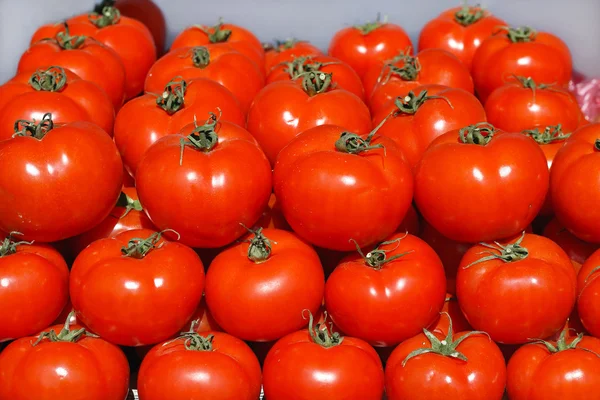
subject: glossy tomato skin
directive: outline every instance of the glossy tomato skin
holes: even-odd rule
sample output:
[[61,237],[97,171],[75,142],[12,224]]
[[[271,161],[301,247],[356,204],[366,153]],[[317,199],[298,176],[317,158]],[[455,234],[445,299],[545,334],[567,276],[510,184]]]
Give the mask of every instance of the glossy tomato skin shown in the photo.
[[584,263],[600,246],[585,242],[579,239],[572,234],[565,228],[560,223],[555,217],[544,227],[543,235],[558,244],[567,254],[571,260],[577,273],[579,271]]
[[267,76],[271,73],[273,69],[293,60],[295,57],[310,57],[323,55],[322,51],[317,47],[310,43],[305,41],[299,41],[291,39],[293,40],[278,44],[277,44],[271,48],[265,49],[265,73]]
[[[492,253],[500,256],[500,251],[491,249],[481,244],[473,246],[464,256],[459,267],[457,277],[457,295],[461,309],[468,321],[475,329],[485,331],[497,342],[508,344],[519,344],[528,342],[532,338],[548,338],[562,328],[575,303],[576,289],[576,273],[566,253],[556,244],[547,238],[532,234],[525,234],[520,245],[528,250],[527,258],[511,262],[505,262],[499,259],[475,262]],[[503,245],[515,243],[518,238],[498,242]]]
[[354,240],[363,247],[379,242],[395,232],[409,209],[412,197],[412,175],[402,155],[391,140],[375,135],[370,145],[382,145],[384,148],[376,148],[356,154],[350,154],[336,150],[335,143],[345,129],[339,126],[322,125],[303,132],[281,152],[274,170],[274,189],[286,220],[299,236],[317,246],[333,250],[344,251],[355,251],[355,246],[350,240]]
[[258,141],[273,166],[280,151],[300,133],[312,127],[328,124],[341,126],[352,132],[360,134],[368,133],[371,127],[369,110],[359,97],[345,90],[335,89],[311,96],[303,90],[299,81],[279,81],[268,85],[258,93],[248,113],[248,130]]
[[[200,334],[205,338],[212,336],[212,350],[188,350],[185,345],[187,338],[180,338],[157,345],[147,354],[141,365],[138,377],[138,389],[140,398],[146,400],[185,400],[197,397],[200,392],[203,398],[229,400],[254,400],[259,398],[261,390],[261,369],[258,360],[248,345],[235,337],[222,332],[207,332]],[[204,379],[197,379],[200,375]]]
[[150,230],[141,229],[123,232],[113,238],[101,239],[93,243],[80,253],[73,265],[70,280],[70,293],[73,306],[77,313],[77,318],[94,332],[112,343],[129,346],[138,346],[157,343],[167,339],[178,333],[193,314],[201,300],[204,286],[204,268],[197,254],[190,248],[179,243],[160,240],[152,250],[142,258],[124,257],[121,251],[122,247],[127,247],[130,240],[136,238],[145,239],[156,233]]
[[165,51],[166,29],[166,23],[164,15],[158,5],[151,0],[117,0],[114,7],[118,8],[122,15],[135,19],[141,22],[150,30],[157,50],[157,54],[160,55]]
[[[490,142],[484,145],[462,143],[459,138],[460,134],[456,131],[451,131],[438,138],[425,153],[415,171],[415,201],[424,218],[438,231],[443,235],[458,242],[473,243],[509,237],[523,232],[533,220],[543,204],[548,188],[549,173],[545,157],[541,149],[533,140],[520,134],[499,132],[494,133]],[[440,185],[439,182],[452,182],[452,185]],[[453,164],[453,168],[446,167]]]
[[0,190],[3,194],[0,200],[0,230],[6,232],[21,232],[25,240],[34,240],[44,242],[58,241],[81,233],[100,223],[110,212],[116,203],[121,188],[123,168],[118,152],[111,138],[100,128],[89,122],[79,121],[50,129],[41,140],[28,136],[21,136],[0,142],[0,169],[14,172],[0,177]]
[[595,251],[583,264],[578,275],[578,312],[582,323],[586,330],[592,335],[596,337],[600,337],[600,318],[599,314],[600,306],[600,282],[598,278],[600,275],[596,267],[600,266],[600,251]]

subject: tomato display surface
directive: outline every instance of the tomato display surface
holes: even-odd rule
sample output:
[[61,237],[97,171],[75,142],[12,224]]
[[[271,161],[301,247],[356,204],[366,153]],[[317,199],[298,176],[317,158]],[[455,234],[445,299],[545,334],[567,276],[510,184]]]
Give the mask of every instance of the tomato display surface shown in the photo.
[[359,338],[379,347],[395,345],[414,336],[430,325],[438,316],[444,304],[446,285],[443,266],[437,254],[423,241],[415,236],[407,234],[395,234],[368,252],[359,251],[355,254],[343,259],[328,278],[325,289],[325,305],[333,321],[346,334]]
[[41,120],[44,114],[51,113],[55,123],[66,123],[81,120],[93,122],[112,136],[115,114],[114,108],[107,94],[93,82],[83,80],[72,72],[61,67],[53,66],[46,69],[41,69],[33,73],[24,72],[19,74],[0,87],[0,139],[11,138],[15,121],[20,120]]
[[46,114],[40,122],[19,121],[14,138],[0,142],[0,170],[13,172],[2,174],[0,181],[0,230],[6,232],[19,232],[23,234],[23,239],[50,242],[60,240],[79,234],[96,225],[106,218],[116,203],[121,189],[123,168],[118,152],[111,138],[101,129],[92,123],[80,121],[54,127],[51,115]]
[[483,123],[448,132],[431,144],[415,170],[415,201],[425,220],[444,236],[459,242],[472,243],[510,237],[523,231],[533,220],[541,208],[548,190],[549,173],[545,156],[539,146],[532,140],[522,134],[497,131],[491,125]]
[[570,258],[577,272],[580,270],[582,265],[600,246],[590,243],[585,242],[579,239],[572,234],[565,228],[560,223],[555,217],[544,227],[543,235],[558,244],[567,254]]
[[583,264],[578,275],[578,304],[577,302],[579,316],[586,330],[596,337],[600,337],[600,280],[597,279],[600,277],[600,251],[595,251]]
[[539,83],[551,83],[561,86],[566,86],[571,78],[572,70],[572,61],[570,51],[566,44],[559,38],[552,34],[545,32],[539,32],[529,27],[512,28],[504,27],[483,41],[473,57],[472,74],[477,94],[484,104],[494,89],[504,85],[512,75],[528,77]]
[[289,224],[300,237],[317,246],[333,250],[346,251],[355,250],[353,239],[361,248],[379,242],[396,231],[411,205],[413,180],[411,172],[402,154],[391,140],[376,134],[376,128],[368,136],[362,137],[339,126],[322,125],[303,132],[281,152],[274,170],[274,189],[284,215]]
[[178,48],[168,53],[157,61],[150,69],[145,81],[145,91],[152,93],[162,93],[165,87],[175,76],[179,76],[188,81],[198,78],[207,78],[219,83],[229,90],[238,100],[243,111],[247,112],[252,101],[256,95],[264,85],[264,77],[262,73],[251,59],[235,50],[232,46],[226,43],[217,43],[212,45]]
[[298,40],[293,38],[283,41],[277,41],[273,44],[268,44],[263,46],[265,51],[265,72],[267,76],[272,70],[274,68],[287,63],[298,57],[307,57],[323,55],[322,51],[314,45],[306,41]]
[[557,244],[542,236],[524,233],[521,237],[492,244],[481,243],[468,250],[461,262],[457,276],[457,295],[460,306],[469,323],[476,329],[485,331],[497,342],[508,344],[519,344],[528,342],[532,338],[547,338],[560,330],[569,316],[575,304],[576,290],[576,277],[575,270],[568,256]]
[[0,400],[51,400],[59,398],[74,400],[123,400],[129,392],[129,367],[127,359],[121,349],[114,345],[89,333],[79,326],[70,326],[68,322],[63,326],[53,326],[37,336],[26,337],[16,340],[0,353]]
[[381,400],[384,390],[384,372],[378,355],[372,347],[362,340],[332,332],[326,323],[314,325],[313,316],[309,314],[309,329],[292,333],[279,340],[270,350],[265,360],[263,370],[263,381],[265,397],[271,400],[307,400],[316,398]]
[[[247,227],[251,227],[258,221],[267,205],[272,191],[271,168],[264,154],[252,136],[244,129],[235,124],[220,120],[212,113],[205,125],[191,124],[183,128],[179,134],[166,136],[155,143],[145,154],[136,173],[136,183],[140,201],[151,220],[160,230],[171,229],[176,231],[181,242],[193,247],[206,248],[218,248],[229,244],[243,235]],[[193,214],[199,217],[190,218]]]
[[486,120],[484,108],[473,95],[462,89],[449,88],[441,85],[423,85],[410,92],[405,96],[401,96],[389,102],[380,110],[374,110],[373,127],[389,116],[393,116],[381,127],[378,133],[383,136],[387,136],[395,141],[412,167],[416,165],[431,142],[444,133]]
[[168,339],[180,331],[193,314],[201,300],[204,286],[204,268],[197,254],[190,248],[179,243],[164,241],[160,233],[144,229],[121,232],[113,238],[101,239],[93,243],[80,253],[71,268],[70,287],[71,300],[79,320],[94,332],[114,344],[133,346],[152,344]]
[[214,113],[218,112],[222,121],[228,121],[244,127],[245,118],[238,101],[230,91],[215,81],[205,78],[200,78],[189,81],[177,77],[166,84],[161,94],[147,93],[127,103],[116,116],[114,133],[115,141],[127,170],[133,177],[144,154],[154,142],[165,136],[177,133],[187,125],[193,122],[195,117],[201,119],[209,113]]
[[258,341],[270,341],[275,340],[306,326],[306,321],[301,314],[305,308],[315,315],[321,305],[325,286],[323,270],[317,254],[312,247],[290,232],[274,229],[257,229],[245,240],[228,248],[215,258],[208,269],[206,284],[206,302],[211,313],[223,330],[243,340]]

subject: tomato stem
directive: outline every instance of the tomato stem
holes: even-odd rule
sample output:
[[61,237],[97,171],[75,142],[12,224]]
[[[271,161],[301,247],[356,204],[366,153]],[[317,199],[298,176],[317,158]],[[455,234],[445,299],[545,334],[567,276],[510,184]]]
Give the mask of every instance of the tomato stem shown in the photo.
[[67,81],[67,77],[64,69],[59,66],[52,66],[45,70],[40,69],[33,73],[29,80],[29,83],[32,88],[37,91],[45,91],[56,92],[63,89]]
[[[352,239],[349,240],[354,243],[357,251],[364,260],[366,265],[377,270],[381,269],[386,264],[414,252],[413,250],[398,254],[388,258],[388,253],[395,251],[399,246],[402,239],[406,237],[407,233],[405,236],[394,240],[381,242],[377,247],[369,252],[365,255],[356,241]],[[397,245],[392,249],[386,250],[379,247],[384,246],[391,245],[393,244]]]
[[524,231],[518,240],[511,244],[504,246],[497,242],[492,245],[485,243],[480,243],[481,246],[491,249],[491,251],[484,251],[479,254],[490,254],[462,268],[468,268],[479,263],[494,260],[500,260],[506,263],[518,261],[522,260],[528,257],[529,253],[527,248],[520,246],[525,236],[525,232]]
[[124,256],[133,258],[140,259],[144,258],[151,250],[160,248],[164,243],[158,246],[156,245],[160,240],[165,232],[174,232],[179,238],[179,234],[175,231],[171,229],[167,229],[160,232],[156,232],[151,235],[147,238],[134,238],[130,239],[127,246],[121,248],[121,252]]
[[397,116],[401,114],[406,114],[410,115],[415,114],[418,110],[427,100],[436,99],[440,99],[445,100],[448,105],[453,109],[454,108],[449,99],[443,96],[439,96],[435,95],[429,96],[427,94],[427,90],[423,90],[417,96],[412,90],[407,94],[409,95],[396,97],[395,104],[397,108],[392,115]]
[[85,42],[87,38],[86,36],[71,36],[69,30],[68,24],[65,21],[64,26],[65,30],[60,32],[56,34],[56,43],[64,50],[72,50],[79,49]]
[[[421,69],[421,66],[418,58],[410,55],[410,47],[403,51],[397,56],[385,64],[377,81],[385,85],[390,80],[392,76],[396,76],[405,81],[414,81],[416,80]],[[400,67],[396,66],[395,64],[400,62],[401,60],[404,64]]]
[[9,233],[9,235],[1,242],[0,247],[0,258],[2,257],[11,255],[17,252],[16,247],[22,245],[30,245],[34,243],[32,242],[22,241],[18,241],[18,242],[14,240],[14,236],[22,236],[23,234],[19,232],[14,231]]
[[223,19],[221,17],[218,22],[215,26],[207,27],[199,25],[196,25],[196,27],[206,34],[208,38],[211,43],[218,43],[227,42],[232,34],[231,30],[222,28],[223,23]]
[[298,79],[302,78],[302,86],[304,91],[311,97],[317,94],[323,93],[327,91],[331,86],[332,82],[332,74],[323,72],[318,70],[308,70],[303,73],[297,76],[293,79]]
[[102,13],[103,9],[106,7],[111,7],[115,6],[116,0],[104,0],[94,6],[94,8],[93,12],[98,13]]
[[381,15],[379,12],[377,15],[376,21],[372,22],[367,22],[361,25],[356,25],[355,28],[359,30],[361,34],[366,35],[372,32],[382,26],[386,24],[387,17],[384,17],[384,21],[382,23],[381,20]]
[[125,192],[121,192],[118,200],[116,206],[119,207],[124,207],[125,209],[124,213],[119,218],[124,218],[130,211],[134,210],[139,211],[143,211],[143,209],[140,200],[135,200],[129,196]]
[[184,106],[184,98],[187,88],[187,83],[181,76],[173,78],[166,86],[161,96],[157,96],[156,103],[159,106],[170,115],[175,113]]
[[540,339],[529,339],[534,341],[528,344],[540,344],[544,345],[551,354],[553,354],[564,351],[576,349],[586,351],[591,353],[600,358],[600,355],[593,351],[582,347],[578,347],[579,343],[583,340],[584,334],[580,333],[569,343],[567,338],[567,334],[570,329],[567,325],[565,325],[555,345],[548,341]]
[[482,122],[476,124],[467,126],[459,130],[459,138],[462,143],[467,144],[472,144],[485,146],[487,144],[491,141],[496,131],[494,126],[486,122]]
[[597,151],[600,151],[600,138],[598,139],[596,139],[594,146]]
[[562,124],[557,124],[559,125],[547,126],[542,133],[538,128],[528,130],[524,130],[522,133],[530,137],[535,140],[538,144],[543,145],[550,144],[556,141],[564,140],[570,137],[572,133],[563,134],[562,129]]
[[14,125],[14,129],[15,133],[12,137],[23,136],[29,136],[38,140],[42,140],[48,132],[52,130],[54,126],[51,113],[47,113],[43,115],[42,119],[38,124],[34,119],[33,121],[25,120],[17,120]]
[[120,20],[121,16],[120,12],[116,7],[112,6],[104,6],[100,12],[94,11],[88,15],[88,20],[99,29],[118,24]]
[[277,245],[277,242],[272,241],[265,236],[262,232],[263,228],[261,227],[256,230],[249,229],[245,225],[240,223],[247,231],[254,235],[251,239],[243,241],[250,244],[248,250],[247,255],[250,260],[256,263],[260,263],[266,261],[270,256],[272,252],[272,243]]
[[190,49],[182,58],[185,58],[191,55],[192,62],[195,67],[203,69],[207,67],[210,63],[210,54],[208,48],[204,46],[198,46]]
[[519,27],[517,28],[505,26],[500,28],[498,32],[505,31],[508,39],[513,43],[518,43],[529,42],[534,41],[537,35],[537,31],[530,27],[524,26],[526,27]]
[[301,77],[306,76],[310,71],[315,73],[322,72],[321,68],[325,66],[330,65],[340,64],[340,62],[328,62],[324,63],[322,62],[314,61],[312,56],[300,56],[292,58],[292,61],[286,62],[282,62],[276,66],[285,66],[284,71],[289,75],[291,80],[295,80]]
[[[182,165],[185,145],[205,152],[211,151],[218,143],[218,136],[215,130],[215,128],[221,115],[217,116],[215,113],[209,112],[209,117],[205,124],[200,126],[197,123],[195,115],[194,118],[194,130],[186,138],[182,138],[180,142],[181,149],[180,154],[180,165]],[[218,109],[219,113],[222,110]]]
[[369,134],[365,139],[354,133],[348,132],[342,132],[341,136],[335,143],[335,147],[337,151],[353,154],[358,154],[362,152],[374,149],[381,148],[384,150],[384,155],[386,155],[386,150],[383,144],[371,145],[371,142],[377,132],[387,121],[392,115],[391,113],[379,123]]
[[455,13],[454,18],[456,22],[465,27],[466,27],[475,23],[486,16],[486,11],[482,7],[478,5],[474,6],[469,6],[465,4],[460,10]]
[[32,342],[32,347],[34,347],[41,343],[44,339],[48,339],[51,342],[69,342],[74,343],[80,340],[84,336],[95,338],[100,338],[97,335],[87,332],[85,328],[81,328],[76,330],[70,330],[70,320],[75,316],[75,312],[71,311],[68,316],[63,327],[57,335],[54,330],[43,332],[39,335],[37,340],[33,343]]
[[[305,314],[308,313],[309,322],[308,327],[309,335],[314,343],[319,345],[325,348],[333,347],[341,344],[344,338],[337,332],[332,332],[332,324],[328,327],[325,322],[321,324],[317,323],[315,326],[314,322],[314,318],[312,314],[309,309],[304,309],[302,313],[304,318],[306,319]],[[325,312],[325,320],[327,319],[327,315]]]
[[162,344],[164,346],[174,342],[178,340],[184,339],[184,346],[186,350],[191,351],[212,351],[213,347],[212,343],[214,339],[214,335],[210,334],[205,337],[200,335],[197,331],[200,322],[199,318],[191,322],[190,330],[181,333],[178,337]]

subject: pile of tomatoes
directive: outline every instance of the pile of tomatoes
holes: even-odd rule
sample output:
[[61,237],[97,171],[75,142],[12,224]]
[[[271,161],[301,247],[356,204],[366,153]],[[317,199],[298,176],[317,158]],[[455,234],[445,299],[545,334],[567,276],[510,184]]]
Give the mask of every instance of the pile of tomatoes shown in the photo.
[[416,47],[401,26],[381,20],[338,30],[326,54],[312,44],[294,39],[265,46],[247,28],[220,21],[215,26],[195,25],[181,32],[163,56],[164,21],[159,9],[147,0],[141,13],[129,0],[106,1],[94,11],[38,28],[13,77],[0,88],[0,328],[0,400],[123,400],[134,386],[141,400],[255,400],[263,393],[268,400],[344,399],[349,400],[439,400],[443,399],[500,400],[600,399],[600,125],[588,122],[567,87],[573,65],[568,47],[556,36],[527,27],[514,28],[478,6],[463,6],[444,12],[423,27]]

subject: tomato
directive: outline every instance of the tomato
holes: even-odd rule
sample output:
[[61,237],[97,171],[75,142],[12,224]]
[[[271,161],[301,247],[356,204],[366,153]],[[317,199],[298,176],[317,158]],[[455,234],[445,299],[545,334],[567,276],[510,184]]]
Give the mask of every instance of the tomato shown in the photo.
[[21,73],[0,87],[0,135],[7,135],[3,139],[11,137],[14,125],[17,120],[40,120],[45,113],[52,113],[55,123],[65,123],[83,120],[95,123],[112,136],[115,114],[113,106],[105,92],[92,82],[83,80],[73,73],[60,67],[53,66],[45,70],[41,69],[32,74],[28,73]]
[[494,16],[488,11],[479,6],[469,6],[465,5],[447,10],[427,23],[420,32],[418,46],[421,51],[425,49],[436,48],[448,51],[457,56],[470,70],[473,57],[477,49],[485,39],[491,36],[501,27],[507,25],[504,21]]
[[582,265],[594,251],[596,251],[600,246],[585,242],[577,238],[564,228],[556,218],[553,218],[546,226],[543,232],[543,235],[558,244],[567,254],[571,260],[577,273],[580,270]]
[[248,130],[257,140],[272,164],[274,164],[280,151],[300,133],[312,127],[328,124],[341,126],[349,130],[360,134],[367,133],[371,127],[369,110],[363,102],[355,95],[345,90],[332,88],[332,75],[321,72],[309,72],[302,80],[294,81],[280,81],[267,85],[256,97],[248,113]]
[[376,134],[376,129],[366,137],[362,137],[339,126],[321,125],[305,131],[282,150],[274,170],[274,189],[284,215],[291,227],[300,237],[317,246],[333,250],[348,251],[355,249],[352,239],[362,248],[379,242],[395,232],[407,213],[412,199],[412,174],[401,153],[391,140]]
[[543,204],[548,188],[549,173],[545,157],[538,144],[521,134],[497,131],[490,124],[482,123],[446,133],[431,144],[415,170],[415,201],[425,220],[444,236],[459,242],[472,243],[510,237],[523,231],[533,220]]
[[600,309],[600,293],[599,286],[600,280],[598,280],[599,275],[600,257],[600,249],[591,254],[583,264],[578,275],[578,312],[584,327],[591,334],[596,337],[600,337],[600,314],[598,313]]
[[566,86],[571,78],[572,68],[572,61],[569,49],[563,41],[550,33],[540,32],[528,27],[514,28],[504,27],[483,41],[475,53],[472,65],[472,74],[477,94],[484,104],[494,89],[504,85],[509,78],[513,75],[528,77],[539,83],[553,83],[561,87]]
[[595,338],[581,335],[574,338],[566,338],[567,330],[564,330],[557,342],[539,341],[526,345],[517,350],[508,363],[507,374],[508,374],[507,387],[508,394],[511,400],[548,400],[579,399],[600,400],[600,380],[597,372],[600,367],[600,340]]
[[255,225],[257,227],[268,228],[272,228],[286,230],[290,231],[292,230],[289,226],[282,213],[281,209],[280,202],[277,201],[276,196],[272,193],[269,199],[269,202],[260,219]]
[[341,29],[335,34],[330,43],[328,51],[330,55],[343,61],[350,65],[358,74],[362,78],[365,74],[372,63],[378,60],[382,61],[390,59],[396,55],[399,49],[404,49],[412,46],[410,38],[403,28],[397,25],[385,22],[380,22],[379,19],[375,22],[368,22],[363,25],[354,26]]
[[465,331],[454,333],[450,316],[446,314],[441,317],[449,319],[447,333],[425,331],[405,341],[395,349],[388,360],[385,373],[386,391],[389,400],[415,400],[419,399],[436,400],[454,399],[475,400],[499,400],[503,397],[506,381],[506,368],[504,358],[499,348],[483,331]]
[[96,225],[106,218],[116,203],[121,189],[123,167],[117,150],[112,140],[102,129],[91,123],[81,121],[54,127],[51,114],[46,114],[38,124],[31,121],[19,121],[14,138],[0,142],[0,170],[8,172],[0,176],[0,230],[6,232],[21,232],[24,239],[46,242],[61,240],[81,233]]
[[452,293],[447,293],[443,308],[442,309],[439,318],[427,328],[429,331],[439,333],[446,336],[450,330],[450,322],[452,322],[454,331],[458,332],[471,331],[472,329],[461,310],[460,309],[457,298]]
[[235,337],[222,332],[207,332],[199,335],[193,323],[191,329],[177,338],[155,346],[144,359],[140,368],[137,384],[140,399],[149,400],[185,400],[197,397],[200,392],[203,398],[230,400],[254,400],[259,398],[261,390],[261,369],[258,360],[248,345]]
[[162,240],[162,234],[144,229],[125,231],[112,238],[101,239],[93,243],[80,253],[71,268],[70,287],[71,300],[79,320],[93,331],[112,343],[129,346],[138,346],[157,343],[167,339],[178,332],[193,314],[201,300],[204,286],[204,268],[197,254],[190,248],[182,244]]
[[476,329],[485,331],[497,342],[509,344],[525,343],[532,338],[548,338],[562,328],[575,303],[576,289],[576,276],[575,271],[567,255],[557,244],[542,236],[524,233],[521,237],[515,240],[507,240],[491,244],[483,243],[473,246],[464,256],[459,267],[457,277],[457,295],[461,309],[470,324]]
[[443,265],[435,252],[424,242],[415,236],[407,234],[395,234],[368,252],[360,251],[343,259],[328,278],[325,288],[325,303],[332,319],[341,330],[351,336],[359,338],[379,347],[395,345],[419,333],[436,319],[444,303],[446,287]]
[[251,227],[258,221],[269,200],[272,188],[271,168],[264,154],[252,136],[245,129],[226,121],[218,121],[217,116],[212,112],[210,117],[204,125],[191,124],[183,128],[179,134],[166,136],[155,143],[145,154],[136,173],[136,183],[140,201],[151,220],[160,229],[174,229],[183,243],[192,247],[216,248],[228,245],[246,232],[245,226]]
[[116,111],[123,105],[125,90],[125,68],[118,54],[112,49],[95,40],[82,36],[71,36],[66,26],[63,32],[58,33],[54,39],[40,41],[31,45],[29,49],[22,55],[18,65],[18,73],[33,72],[41,68],[47,68],[51,66],[59,66],[70,70],[82,79],[93,82],[103,89],[111,100]]
[[116,346],[89,333],[79,326],[70,326],[68,322],[63,326],[54,326],[36,336],[27,337],[13,341],[0,355],[0,400],[51,400],[62,398],[73,400],[123,400],[129,392],[129,365],[123,352]]
[[396,97],[400,96],[404,97],[412,90],[422,85],[433,84],[462,89],[473,93],[473,82],[469,71],[465,65],[453,55],[445,50],[437,49],[428,49],[420,52],[413,57],[403,51],[391,60],[372,64],[363,79],[371,110],[379,110]]
[[590,124],[575,131],[556,155],[552,166],[551,177],[551,191],[553,208],[560,223],[578,238],[591,243],[600,244],[600,211],[597,206],[600,199],[600,124]]
[[265,397],[271,400],[308,400],[317,398],[379,400],[383,397],[384,387],[384,373],[379,357],[373,348],[362,340],[351,337],[344,337],[332,332],[325,323],[314,325],[311,313],[308,331],[304,330],[292,333],[279,340],[268,353],[263,368],[263,381]]
[[[34,334],[47,327],[58,317],[67,302],[69,274],[68,268],[63,258],[55,249],[48,245],[15,240],[18,233],[13,232],[0,243],[0,305],[0,342]],[[42,297],[45,301],[31,301]]]
[[296,39],[290,39],[285,41],[278,41],[273,45],[269,44],[265,46],[265,71],[266,75],[269,75],[273,68],[283,65],[298,57],[315,56],[319,56],[323,55],[322,51],[317,47],[306,41],[300,41]]
[[192,122],[195,117],[201,118],[211,112],[219,112],[223,120],[244,126],[245,117],[237,100],[232,93],[217,82],[204,78],[200,78],[188,81],[179,78],[175,78],[166,85],[161,94],[148,93],[130,101],[120,110],[116,117],[114,131],[116,144],[119,149],[125,165],[130,174],[134,177],[142,157],[152,144],[162,137],[179,132],[184,127]]
[[276,340],[307,325],[302,316],[302,310],[307,309],[316,314],[323,300],[324,280],[323,270],[317,254],[312,247],[290,232],[274,229],[266,229],[258,228],[249,238],[226,249],[214,259],[208,270],[206,284],[206,302],[211,313],[223,330],[243,340],[258,341],[267,341]]
[[205,46],[189,47],[184,47],[173,50],[158,60],[149,71],[145,83],[145,92],[161,93],[168,82],[175,76],[179,76],[188,81],[197,78],[207,78],[219,83],[229,90],[238,100],[242,109],[246,114],[253,99],[264,85],[264,78],[261,71],[249,58],[235,50],[231,45],[224,43],[218,43]]
[[416,165],[431,142],[443,133],[485,120],[485,113],[483,107],[473,95],[461,89],[448,88],[440,85],[424,85],[405,96],[398,97],[380,110],[374,110],[373,127],[391,114],[392,116],[380,129],[379,134],[393,139],[400,148],[412,167]]
[[420,235],[421,222],[420,217],[415,208],[412,204],[411,204],[406,215],[404,219],[400,225],[397,229],[397,233],[409,233],[416,236]]

